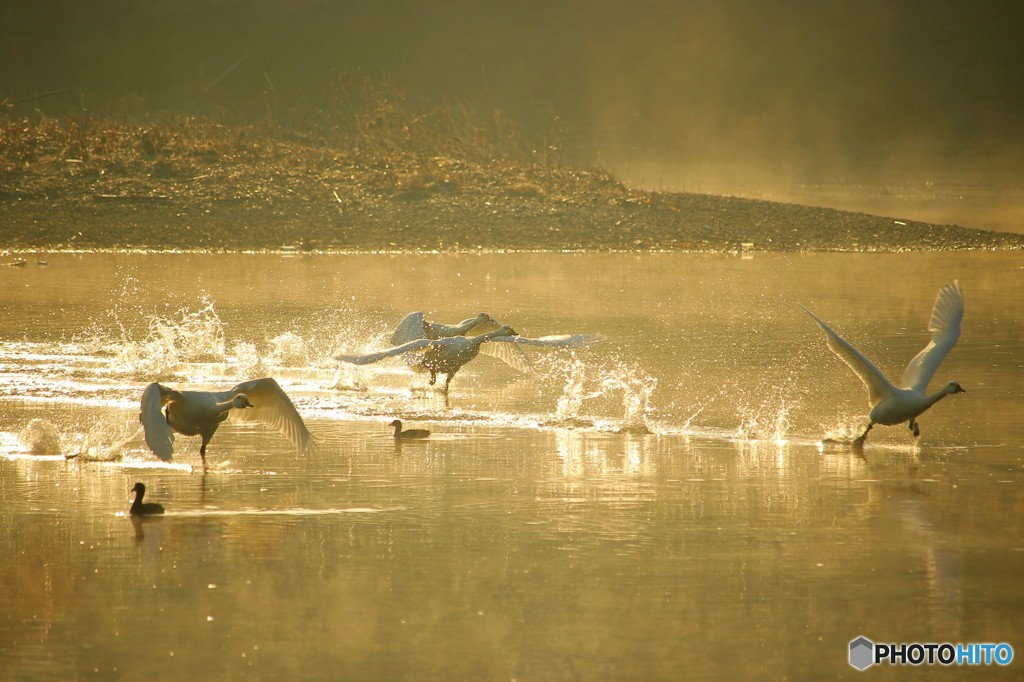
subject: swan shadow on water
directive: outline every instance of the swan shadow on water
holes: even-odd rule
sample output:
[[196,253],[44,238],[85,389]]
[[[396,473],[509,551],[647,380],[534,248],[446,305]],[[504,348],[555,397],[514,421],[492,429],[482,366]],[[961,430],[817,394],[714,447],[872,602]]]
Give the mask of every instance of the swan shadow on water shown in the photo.
[[852,444],[854,448],[863,448],[867,436],[875,424],[894,425],[906,422],[915,439],[921,434],[916,418],[947,395],[966,392],[957,381],[951,381],[937,391],[926,395],[927,386],[941,363],[959,339],[964,311],[964,298],[957,280],[940,288],[933,308],[928,327],[932,334],[930,342],[908,363],[901,381],[902,387],[897,387],[870,360],[805,307],[801,305],[804,310],[826,333],[828,347],[855,372],[868,389],[870,410],[868,427]]

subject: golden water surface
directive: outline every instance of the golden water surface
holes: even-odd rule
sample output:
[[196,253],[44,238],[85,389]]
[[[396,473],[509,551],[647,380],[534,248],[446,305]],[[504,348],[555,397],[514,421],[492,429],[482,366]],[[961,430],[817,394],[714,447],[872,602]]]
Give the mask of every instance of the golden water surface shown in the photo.
[[[1007,642],[1024,654],[1024,505],[1020,492],[1024,451],[1024,261],[1014,253],[757,255],[752,258],[697,254],[267,255],[181,254],[44,254],[0,273],[0,679],[821,679],[860,674],[847,664],[848,641]],[[469,363],[444,397],[396,361],[363,367],[339,366],[332,354],[383,347],[393,325],[412,309],[451,323],[485,310],[526,336],[587,331],[606,337],[597,347],[573,351],[529,349],[535,371],[525,376],[486,356]],[[905,426],[874,428],[863,452],[821,441],[855,436],[866,424],[866,391],[796,303],[806,304],[898,381],[905,363],[928,341],[927,318],[940,285],[959,278],[967,302],[962,338],[937,373],[934,386],[955,378],[967,389],[923,414],[917,443]],[[256,376],[276,376],[320,442],[318,452],[300,456],[268,428],[227,423],[212,440],[204,473],[196,439],[178,437],[174,461],[164,464],[147,451],[139,431],[138,400],[154,379],[179,388],[220,390]],[[133,523],[125,514],[135,480],[168,510],[162,517]],[[387,425],[394,417],[434,432],[429,439],[396,447]],[[1017,663],[983,674],[1016,676]],[[946,671],[925,668],[900,672],[929,677]]]

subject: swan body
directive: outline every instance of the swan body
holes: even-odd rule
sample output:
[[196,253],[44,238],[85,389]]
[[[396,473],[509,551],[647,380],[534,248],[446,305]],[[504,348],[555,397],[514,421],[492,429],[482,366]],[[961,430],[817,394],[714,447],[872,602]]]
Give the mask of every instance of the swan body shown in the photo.
[[[498,329],[501,325],[486,312],[480,312],[476,316],[451,325],[427,320],[423,312],[414,312],[407,315],[399,324],[391,336],[390,343],[396,347],[415,340],[424,339],[434,340],[459,336],[467,336],[472,330],[483,333]],[[501,360],[518,371],[527,372],[532,368],[529,359],[521,348],[514,346],[500,346],[484,352]],[[405,363],[415,371],[430,373],[429,367],[425,366],[423,356],[419,354],[405,356]]]
[[475,328],[482,325],[497,325],[492,317],[484,312],[478,313],[475,317],[464,320],[456,324],[450,325],[427,320],[423,312],[411,312],[398,324],[391,337],[390,342],[394,347],[420,338],[435,339],[457,336],[463,336]]
[[371,364],[388,358],[413,353],[421,354],[419,363],[430,375],[429,383],[434,386],[438,374],[445,374],[444,390],[447,391],[454,376],[462,367],[480,354],[483,348],[495,345],[502,347],[506,344],[517,344],[545,347],[578,347],[601,340],[601,336],[590,334],[563,335],[529,338],[520,336],[510,327],[505,325],[495,330],[476,336],[461,335],[436,339],[421,338],[388,349],[362,354],[350,354],[346,353],[335,355],[335,359],[359,365]]
[[140,482],[136,482],[131,490],[136,494],[128,513],[132,516],[154,515],[164,514],[164,510],[163,506],[157,503],[144,503],[143,498],[145,494],[145,485]]
[[430,431],[425,429],[413,429],[403,430],[401,420],[395,419],[390,424],[394,429],[393,437],[396,439],[408,440],[409,439],[422,439],[426,438],[430,435]]
[[142,396],[140,417],[143,424],[147,445],[161,459],[169,461],[173,453],[174,432],[189,436],[202,436],[200,452],[204,467],[207,446],[221,423],[229,418],[264,423],[285,435],[295,448],[302,452],[312,449],[313,439],[290,399],[273,378],[264,378],[241,383],[226,391],[216,392],[190,391],[178,391],[155,382],[146,387]]
[[874,424],[894,425],[906,422],[916,438],[921,433],[916,418],[947,395],[966,392],[956,380],[931,393],[927,393],[927,387],[942,362],[959,339],[964,309],[963,295],[957,280],[940,288],[933,308],[928,328],[932,333],[931,341],[909,363],[903,374],[900,388],[895,385],[866,357],[805,307],[800,305],[826,332],[828,345],[861,379],[867,387],[870,408],[868,429],[854,442],[861,445]]

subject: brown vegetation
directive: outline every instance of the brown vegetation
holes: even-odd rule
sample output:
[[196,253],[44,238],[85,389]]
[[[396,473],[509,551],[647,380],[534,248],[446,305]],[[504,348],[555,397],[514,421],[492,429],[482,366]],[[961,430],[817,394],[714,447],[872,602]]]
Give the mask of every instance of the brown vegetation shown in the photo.
[[498,112],[484,118],[458,107],[424,108],[411,105],[401,96],[360,80],[339,86],[332,115],[300,132],[268,124],[236,125],[184,116],[142,124],[94,117],[85,112],[60,119],[38,116],[0,119],[0,248],[278,249],[284,247],[339,250],[534,249],[613,249],[728,250],[746,241],[768,250],[1021,247],[1024,238],[808,207],[690,194],[646,193],[628,188],[606,172],[559,163],[556,143],[528,144]]

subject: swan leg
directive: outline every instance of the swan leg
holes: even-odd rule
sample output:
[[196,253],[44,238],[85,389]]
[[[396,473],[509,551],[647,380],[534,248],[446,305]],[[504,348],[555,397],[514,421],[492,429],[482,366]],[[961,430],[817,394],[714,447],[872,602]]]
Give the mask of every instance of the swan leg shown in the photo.
[[869,422],[868,426],[862,434],[857,438],[853,442],[854,447],[858,448],[862,448],[864,444],[869,433],[874,425],[874,422]]
[[444,393],[447,394],[449,390],[450,384],[456,372],[447,373],[444,388]]
[[432,386],[436,384],[437,376],[437,375],[436,371],[431,370],[430,373],[430,378],[428,384]]
[[206,461],[206,449],[210,439],[204,436],[201,444],[200,453],[203,466],[204,470],[207,466]]
[[915,420],[911,419],[909,422],[909,427],[913,434],[915,438],[919,437],[920,431],[919,426]]

